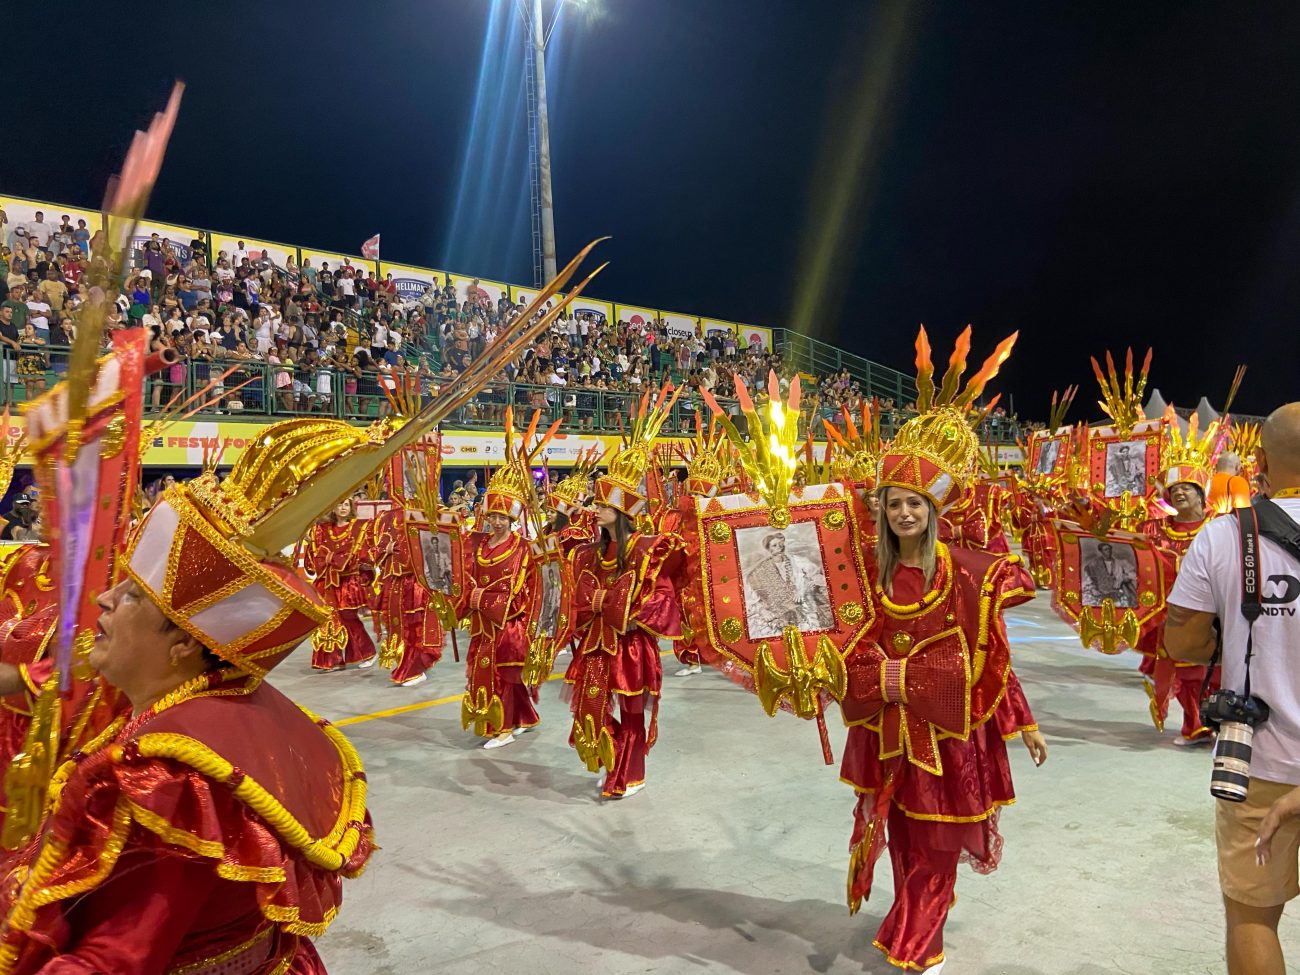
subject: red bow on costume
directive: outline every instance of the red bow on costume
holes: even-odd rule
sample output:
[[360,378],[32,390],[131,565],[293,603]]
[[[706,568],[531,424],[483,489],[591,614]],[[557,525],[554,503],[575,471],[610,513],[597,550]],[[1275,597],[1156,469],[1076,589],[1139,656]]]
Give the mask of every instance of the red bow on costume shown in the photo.
[[879,731],[881,760],[905,754],[911,763],[933,774],[942,775],[942,765],[938,750],[939,733],[964,739],[969,735],[971,680],[970,656],[962,630],[955,627],[913,645],[907,633],[898,632],[891,641],[898,656],[889,656],[877,643],[862,644],[850,666],[850,688],[845,700],[846,716],[851,720],[868,719]]

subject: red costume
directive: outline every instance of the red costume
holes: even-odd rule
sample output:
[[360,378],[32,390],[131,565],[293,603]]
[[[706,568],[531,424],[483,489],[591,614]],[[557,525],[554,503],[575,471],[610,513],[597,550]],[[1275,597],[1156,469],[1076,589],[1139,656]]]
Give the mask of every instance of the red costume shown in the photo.
[[340,670],[347,664],[368,661],[377,655],[374,644],[359,615],[359,611],[370,606],[370,577],[367,561],[371,556],[371,523],[353,518],[341,525],[331,516],[329,520],[317,524],[313,527],[304,555],[305,566],[315,578],[316,587],[333,611],[333,619],[317,636],[313,644],[312,667],[321,670]]
[[[1164,627],[1163,618],[1159,624],[1143,630],[1136,648],[1143,656],[1139,671],[1150,679],[1145,685],[1151,700],[1152,718],[1161,730],[1168,715],[1170,697],[1176,698],[1183,711],[1181,734],[1184,740],[1193,741],[1208,737],[1213,733],[1200,720],[1200,702],[1209,669],[1205,666],[1174,661],[1165,653],[1163,643]],[[1142,530],[1157,543],[1159,552],[1169,567],[1170,583],[1174,579],[1183,556],[1198,532],[1207,523],[1208,518],[1192,524],[1162,519],[1146,522]],[[1218,667],[1209,685],[1210,692],[1218,688]]]
[[567,555],[580,545],[593,541],[598,535],[594,510],[583,508],[570,517],[568,523],[558,533],[559,541],[563,552]]
[[[849,690],[842,704],[849,732],[840,775],[858,792],[850,880],[851,910],[870,893],[874,863],[888,838],[894,874],[894,902],[874,940],[892,964],[922,970],[943,961],[942,929],[952,902],[958,860],[967,858],[978,872],[991,872],[999,863],[1002,841],[997,829],[998,810],[1015,799],[1004,739],[1034,727],[1032,715],[1012,672],[1002,610],[1033,598],[1032,583],[1015,557],[991,557],[939,545],[934,578],[927,589],[920,570],[900,565],[894,576],[892,598],[875,586],[883,623],[878,645],[863,645],[848,660]],[[970,684],[964,674],[967,665],[973,669]]]
[[[607,770],[601,793],[605,798],[620,798],[640,790],[645,784],[645,757],[657,738],[657,714],[662,675],[658,641],[680,639],[681,620],[672,578],[679,569],[683,543],[675,536],[628,532],[622,553],[613,534],[604,530],[599,541],[576,548],[570,558],[574,592],[574,631],[580,643],[564,680],[571,686],[574,721],[569,740],[590,771]],[[595,505],[618,512],[622,525],[628,526],[647,515],[646,476],[650,472],[656,435],[677,400],[665,387],[649,410],[649,394],[632,412],[629,438],[610,461],[608,473],[595,481]],[[618,700],[618,719],[614,715],[614,700]]]
[[[980,873],[996,869],[1003,843],[997,829],[998,810],[1015,799],[1003,736],[1033,729],[1033,718],[1012,672],[1003,611],[1033,597],[1033,583],[1016,555],[992,555],[935,542],[933,575],[927,586],[922,569],[902,564],[902,544],[888,524],[888,493],[880,514],[881,542],[896,558],[892,579],[882,585],[877,564],[868,569],[878,609],[879,633],[857,645],[846,660],[847,688],[841,703],[849,731],[841,775],[858,793],[849,872],[850,911],[870,894],[874,866],[888,839],[894,870],[894,901],[873,942],[893,965],[921,972],[944,962],[943,927],[952,903],[958,863],[967,858]],[[969,343],[969,328],[961,336],[940,390],[936,390],[928,340],[923,328],[917,342],[919,415],[905,423],[881,457],[877,482],[883,489],[903,489],[928,499],[930,519],[959,503],[975,473],[979,444],[967,422],[971,405],[1008,354],[1016,336],[1004,341],[962,392],[958,391]],[[913,551],[926,543],[912,536]]]
[[[700,667],[708,644],[701,601],[702,597],[701,582],[698,573],[682,571],[674,581],[681,618],[681,639],[674,642],[672,648],[676,659],[686,668]],[[681,540],[684,556],[680,563],[685,567],[699,564],[699,544],[694,527],[696,517],[694,496],[688,494],[682,498],[674,520],[673,537]]]
[[[631,536],[623,567],[620,571],[613,540],[580,546],[571,557],[575,588],[575,628],[580,644],[564,680],[572,686],[573,725],[570,740],[591,771],[608,770],[601,795],[614,798],[645,782],[645,757],[657,740],[657,712],[662,679],[659,639],[675,640],[681,637],[681,622],[672,578],[682,546],[674,536]],[[614,717],[614,701],[618,701],[618,719]]]
[[491,545],[488,533],[474,532],[466,542],[462,562],[455,576],[459,591],[455,604],[458,617],[467,619],[471,638],[466,660],[467,684],[462,706],[462,725],[475,724],[476,733],[487,738],[513,729],[535,727],[540,719],[534,705],[534,695],[523,682],[522,673],[529,647],[529,626],[533,619],[538,593],[537,579],[528,545],[517,532],[510,532],[504,541]]
[[[1170,491],[1179,484],[1197,490],[1204,510],[1200,521],[1182,522],[1171,517],[1149,519],[1140,526],[1143,533],[1153,540],[1158,557],[1166,563],[1168,583],[1172,587],[1183,558],[1195,537],[1215,513],[1207,506],[1207,491],[1214,476],[1212,470],[1224,443],[1219,420],[1212,421],[1204,432],[1200,432],[1198,419],[1194,415],[1184,432],[1171,407],[1165,416],[1161,450],[1161,469],[1158,480],[1165,502],[1171,507]],[[1213,732],[1201,722],[1200,705],[1203,690],[1211,692],[1218,688],[1219,676],[1218,667],[1212,673],[1206,666],[1173,661],[1164,650],[1164,624],[1166,612],[1162,610],[1156,619],[1145,625],[1135,647],[1144,656],[1139,671],[1150,679],[1143,683],[1149,697],[1152,719],[1158,729],[1163,731],[1171,697],[1177,699],[1183,711],[1181,738],[1188,742],[1211,738]]]
[[[22,748],[30,722],[32,701],[39,692],[39,682],[33,687],[27,668],[46,654],[57,618],[57,594],[49,562],[49,550],[44,544],[23,544],[4,547],[0,569],[0,661],[18,667],[30,691],[0,700],[0,769],[7,769],[12,759]],[[4,791],[0,788],[0,803]]]
[[[343,734],[274,691],[262,678],[330,616],[330,609],[289,564],[257,554],[282,550],[311,520],[296,501],[321,496],[303,482],[326,469],[339,489],[370,471],[383,441],[341,421],[316,421],[306,430],[291,422],[268,430],[220,484],[211,473],[168,490],[137,528],[120,563],[144,598],[215,658],[206,671],[113,723],[61,764],[49,792],[47,817],[31,845],[15,854],[0,894],[0,974],[9,975],[119,972],[198,975],[324,973],[324,968],[309,939],[324,933],[341,904],[341,881],[361,873],[373,848],[363,765]],[[293,458],[309,452],[314,463],[297,465]]]
[[428,591],[419,581],[413,565],[420,554],[412,552],[403,509],[395,507],[379,514],[373,524],[371,537],[373,545],[371,559],[376,568],[378,590],[380,598],[378,614],[389,641],[393,641],[396,659],[392,672],[392,682],[399,684],[419,678],[441,658],[444,635]]
[[1021,533],[1021,544],[1032,577],[1039,588],[1054,589],[1056,584],[1055,571],[1058,544],[1052,522],[1053,512],[1032,496],[1024,495],[1020,504],[1013,508],[1010,517],[1014,528]]
[[[302,711],[268,685],[231,669],[209,673],[128,722],[121,719],[58,773],[65,778],[37,848],[25,852],[33,870],[25,883],[2,892],[8,923],[0,944],[0,971],[8,975],[69,975],[124,971],[152,975],[166,972],[325,973],[308,937],[322,933],[341,904],[341,879],[360,874],[373,848],[360,759],[339,732]],[[266,748],[268,741],[291,743],[289,748]]]
[[964,548],[996,554],[1010,554],[1010,547],[1002,524],[1001,507],[1002,490],[1000,485],[982,478],[965,499],[944,512],[941,523],[941,537],[952,544]]
[[[687,464],[685,482],[676,481],[676,506],[660,521],[660,531],[681,539],[685,556],[679,563],[684,567],[697,565],[700,557],[699,542],[695,528],[697,522],[696,498],[711,498],[739,490],[739,480],[736,475],[734,454],[724,427],[713,417],[706,430],[697,413],[695,437],[681,453]],[[702,580],[698,572],[682,571],[673,580],[680,608],[682,637],[672,645],[675,656],[684,667],[683,675],[699,669],[707,653],[712,660],[703,608]]]

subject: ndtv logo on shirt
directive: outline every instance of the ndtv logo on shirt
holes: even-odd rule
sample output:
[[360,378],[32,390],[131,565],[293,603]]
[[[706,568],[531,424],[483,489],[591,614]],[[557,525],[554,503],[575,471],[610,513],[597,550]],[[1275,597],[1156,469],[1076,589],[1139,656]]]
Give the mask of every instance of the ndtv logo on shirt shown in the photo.
[[1263,615],[1296,617],[1296,608],[1285,604],[1295,603],[1300,596],[1300,580],[1288,574],[1274,574],[1269,576],[1262,587],[1260,599]]

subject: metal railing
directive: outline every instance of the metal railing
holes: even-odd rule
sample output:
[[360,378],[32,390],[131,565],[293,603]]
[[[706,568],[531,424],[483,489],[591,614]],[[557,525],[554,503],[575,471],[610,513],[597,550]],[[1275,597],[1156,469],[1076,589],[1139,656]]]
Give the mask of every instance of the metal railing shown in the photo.
[[851,377],[857,380],[864,395],[869,398],[890,399],[900,405],[916,401],[916,389],[914,377],[845,351],[830,344],[787,329],[774,329],[774,350],[780,354],[791,367],[799,371],[822,377],[847,369]]
[[[380,384],[396,389],[401,383],[412,398],[427,401],[440,384],[457,382],[455,377],[367,371],[360,376],[339,368],[293,366],[262,361],[220,358],[185,360],[145,379],[145,415],[159,415],[170,403],[187,401],[233,365],[237,369],[208,394],[198,416],[253,420],[300,415],[325,416],[363,423],[388,415],[392,407]],[[561,430],[571,433],[587,432],[616,435],[627,429],[629,411],[641,390],[613,390],[587,386],[534,385],[504,381],[488,385],[444,421],[447,428],[501,430],[507,405],[521,418],[539,409],[545,423],[561,422]],[[67,347],[25,347],[17,359],[27,358],[29,370],[40,359],[44,367],[23,373],[11,349],[0,355],[0,367],[8,380],[0,384],[0,406],[16,405],[61,381],[66,370]],[[696,389],[684,389],[663,427],[664,434],[687,435],[697,432],[697,416],[707,423],[708,409]],[[1014,443],[1021,432],[1012,419],[992,416],[980,427],[980,438],[989,443]],[[805,410],[799,419],[805,436],[811,423],[816,439],[822,440],[821,419],[840,420],[837,412]],[[881,417],[882,436],[890,438],[910,414],[896,408]],[[745,423],[736,400],[718,396],[718,402],[744,433]]]

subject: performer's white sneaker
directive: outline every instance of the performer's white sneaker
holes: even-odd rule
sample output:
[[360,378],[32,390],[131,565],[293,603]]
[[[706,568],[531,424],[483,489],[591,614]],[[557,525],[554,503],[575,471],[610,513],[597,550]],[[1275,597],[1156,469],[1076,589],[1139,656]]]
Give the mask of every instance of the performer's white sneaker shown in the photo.
[[368,669],[375,666],[378,658],[376,654],[358,664],[359,669]]
[[572,651],[569,647],[563,647],[557,651],[555,656],[558,658],[562,656],[571,655]]
[[534,730],[536,726],[521,726],[513,729],[513,735],[516,737],[530,732]]
[[627,798],[632,796],[643,790],[646,783],[642,782],[628,787],[621,798]]
[[938,964],[927,969],[921,975],[940,975],[946,963],[946,959]]
[[700,673],[702,672],[702,667],[698,664],[694,665],[688,665],[676,672],[675,676],[682,677]]
[[483,746],[484,749],[493,749],[505,746],[513,742],[515,732],[505,732],[487,741]]
[[424,682],[427,680],[427,674],[423,673],[399,683],[399,686],[406,687],[414,686]]

